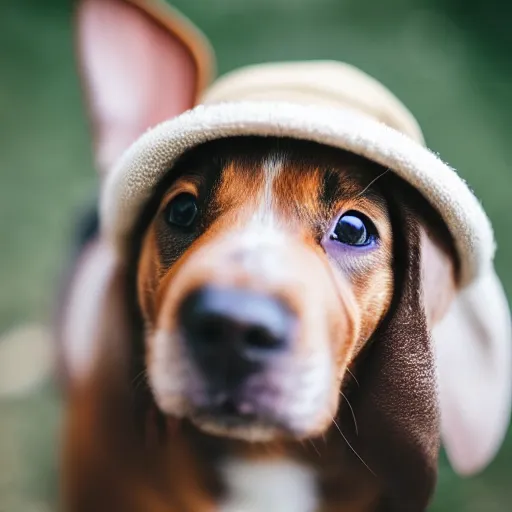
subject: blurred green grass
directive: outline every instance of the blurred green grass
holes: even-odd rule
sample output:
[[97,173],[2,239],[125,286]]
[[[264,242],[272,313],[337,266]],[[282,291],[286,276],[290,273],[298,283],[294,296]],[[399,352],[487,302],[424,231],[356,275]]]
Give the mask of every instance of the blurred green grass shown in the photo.
[[[429,146],[460,171],[480,197],[493,222],[499,244],[497,267],[509,296],[512,291],[512,248],[510,202],[512,147],[509,141],[512,107],[512,62],[509,57],[512,42],[508,25],[512,8],[495,0],[483,2],[452,0],[219,0],[207,3],[201,0],[177,0],[173,3],[198,24],[211,40],[218,56],[219,72],[262,61],[333,58],[348,61],[368,71],[389,86],[416,114],[425,132]],[[94,196],[96,183],[79,85],[75,70],[70,0],[0,0],[0,333],[23,322],[50,322],[61,275],[69,254],[69,239],[78,211]],[[0,399],[0,512],[22,512],[55,510],[57,447],[60,408],[58,392],[51,381],[28,395]],[[503,512],[511,509],[512,431],[498,457],[481,476],[465,480],[456,476],[442,457],[438,491],[431,511]]]

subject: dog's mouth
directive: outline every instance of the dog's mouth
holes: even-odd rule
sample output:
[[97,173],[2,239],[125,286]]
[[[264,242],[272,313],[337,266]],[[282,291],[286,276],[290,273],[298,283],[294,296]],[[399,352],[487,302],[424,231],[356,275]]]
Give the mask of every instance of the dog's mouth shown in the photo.
[[[196,426],[210,433],[219,434],[230,437],[250,439],[255,437],[255,432],[259,432],[257,437],[267,439],[278,431],[282,433],[287,430],[286,424],[280,416],[277,406],[279,393],[273,393],[261,382],[256,386],[242,386],[237,389],[224,392],[216,392],[192,393],[188,395],[188,417]],[[255,376],[255,381],[266,381],[272,376],[260,374]],[[202,382],[208,387],[207,382]]]
[[226,399],[223,403],[214,406],[201,408],[193,414],[193,419],[198,422],[201,423],[208,421],[215,421],[227,427],[238,427],[263,422],[270,423],[269,419],[263,419],[262,415],[252,412],[244,412],[240,406],[232,399]]
[[243,406],[232,399],[227,399],[221,403],[209,406],[199,408],[190,414],[190,418],[193,423],[202,430],[210,434],[252,441],[267,441],[274,438],[279,433],[283,433],[284,427],[277,419],[268,414],[254,411],[248,412]]

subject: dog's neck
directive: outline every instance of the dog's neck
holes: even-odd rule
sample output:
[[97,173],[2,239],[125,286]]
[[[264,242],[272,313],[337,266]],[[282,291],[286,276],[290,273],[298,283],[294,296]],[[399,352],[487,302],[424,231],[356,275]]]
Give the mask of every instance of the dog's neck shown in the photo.
[[[374,510],[379,498],[379,489],[373,476],[365,467],[352,457],[351,452],[334,440],[334,432],[327,434],[324,438],[309,442],[284,442],[268,444],[254,444],[237,441],[232,441],[203,434],[188,423],[178,425],[165,442],[166,449],[160,452],[167,462],[167,474],[172,475],[180,474],[179,482],[172,478],[174,487],[169,494],[176,498],[176,493],[181,495],[180,502],[188,502],[188,496],[201,494],[201,503],[209,503],[204,509],[214,512],[327,512],[336,511],[363,512]],[[195,503],[189,507],[198,512],[203,512]],[[175,455],[178,446],[182,457]],[[185,465],[188,471],[183,471]]]

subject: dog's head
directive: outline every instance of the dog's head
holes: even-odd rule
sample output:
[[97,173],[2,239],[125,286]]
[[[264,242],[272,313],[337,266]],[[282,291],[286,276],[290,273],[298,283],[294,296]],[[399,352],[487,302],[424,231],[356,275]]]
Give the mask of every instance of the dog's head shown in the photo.
[[332,424],[340,398],[340,387],[349,365],[371,337],[388,312],[393,294],[393,231],[388,199],[377,178],[385,172],[381,167],[356,156],[306,142],[271,139],[242,138],[224,140],[201,146],[184,157],[173,171],[173,180],[158,197],[152,220],[145,231],[139,260],[138,292],[147,332],[147,369],[153,393],[161,409],[172,416],[188,416],[203,429],[225,435],[265,441],[286,432],[297,438],[319,434]]
[[415,445],[400,462],[406,467],[419,462],[423,483],[429,488],[440,444],[434,356],[428,330],[445,313],[455,290],[457,261],[450,236],[440,219],[417,192],[377,164],[345,152],[305,141],[238,137],[204,144],[185,154],[159,188],[142,217],[137,254],[137,294],[145,325],[145,364],[151,390],[161,411],[171,418],[187,418],[206,433],[250,441],[301,440],[326,434],[330,428],[341,428],[350,439],[354,431],[353,422],[363,422],[354,445],[374,471],[387,471],[380,458],[386,449]]
[[[487,360],[474,357],[486,335],[477,316],[464,346],[455,343],[450,350],[435,347],[431,335],[438,328],[446,344],[454,330],[443,322],[461,285],[459,258],[445,223],[419,192],[396,176],[392,170],[359,156],[312,142],[275,137],[232,137],[202,144],[182,154],[153,192],[131,241],[135,251],[136,285],[139,310],[145,325],[145,369],[154,399],[164,415],[189,419],[206,432],[229,437],[262,441],[284,437],[301,439],[326,433],[350,407],[340,403],[346,390],[359,423],[358,449],[376,468],[403,464],[392,454],[413,453],[412,460],[431,470],[435,463],[439,440],[437,373],[440,377],[444,435],[454,463],[464,472],[487,463],[501,439],[508,409],[507,369],[479,381],[486,394],[468,380],[463,388],[457,382],[457,375],[486,373],[505,352],[491,342]],[[81,49],[97,140],[98,160],[104,175],[122,152],[146,128],[192,107],[204,83],[206,52],[188,26],[160,16],[152,3],[86,0],[81,9]],[[474,451],[475,434],[485,448]],[[104,24],[115,19],[107,38]],[[484,419],[477,413],[487,407]],[[147,51],[138,53],[142,41]]]

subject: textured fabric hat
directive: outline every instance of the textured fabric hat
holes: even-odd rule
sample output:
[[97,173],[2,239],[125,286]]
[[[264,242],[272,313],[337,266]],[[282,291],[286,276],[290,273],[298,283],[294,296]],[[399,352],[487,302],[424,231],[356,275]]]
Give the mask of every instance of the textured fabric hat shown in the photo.
[[[182,154],[193,147],[210,140],[236,135],[281,136],[313,141],[353,152],[385,166],[416,188],[440,214],[453,237],[461,264],[460,289],[452,309],[433,334],[441,352],[459,344],[469,346],[462,351],[466,360],[459,363],[468,368],[460,380],[460,393],[467,393],[467,386],[480,385],[478,392],[488,396],[476,405],[457,412],[468,418],[454,418],[455,422],[468,419],[477,431],[481,423],[476,415],[485,415],[495,427],[486,444],[475,448],[476,465],[496,450],[504,434],[510,407],[510,371],[511,353],[509,308],[502,288],[493,268],[495,242],[491,225],[480,203],[461,177],[448,165],[425,147],[423,136],[416,120],[401,102],[377,81],[346,63],[320,62],[270,64],[248,67],[225,76],[212,85],[195,108],[150,130],[129,148],[109,174],[102,190],[101,217],[103,234],[113,243],[120,256],[124,254],[128,237],[141,209],[158,183]],[[488,357],[488,375],[478,374],[474,362],[481,357]],[[486,390],[488,377],[502,389],[498,398],[491,388]],[[449,444],[453,455],[461,446],[455,436]],[[444,400],[457,400],[457,384],[448,395]],[[445,386],[441,375],[440,386]]]
[[389,168],[420,191],[440,213],[452,234],[460,257],[462,285],[468,284],[483,273],[492,263],[495,247],[491,225],[479,202],[458,174],[423,146],[422,133],[414,117],[384,86],[352,66],[335,62],[309,62],[305,63],[271,64],[246,68],[221,78],[208,90],[197,107],[152,129],[131,146],[110,174],[102,195],[102,222],[105,233],[121,251],[140,210],[156,185],[185,151],[204,142],[223,137],[241,135],[284,136],[314,141],[354,152]]

